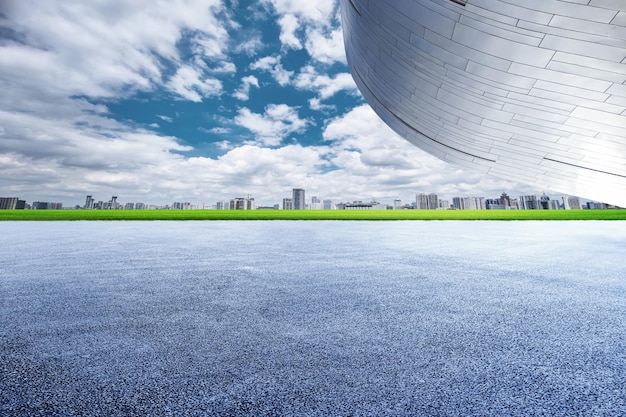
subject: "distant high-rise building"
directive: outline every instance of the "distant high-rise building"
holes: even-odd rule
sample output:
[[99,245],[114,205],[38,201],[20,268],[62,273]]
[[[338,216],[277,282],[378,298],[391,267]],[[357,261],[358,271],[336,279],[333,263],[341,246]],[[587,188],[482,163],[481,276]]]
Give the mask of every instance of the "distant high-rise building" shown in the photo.
[[394,199],[394,203],[393,204],[394,210],[397,210],[402,209],[401,199]]
[[501,203],[501,199],[486,199],[485,201],[486,209],[489,210],[494,210],[507,209],[505,208],[507,207],[502,204]]
[[588,201],[586,204],[587,209],[603,210],[608,208],[608,205],[605,203],[600,202]]
[[230,200],[230,210],[253,210],[256,208],[255,205],[254,198],[235,198]]
[[463,204],[465,208],[465,210],[475,210],[479,209],[478,205],[477,204],[476,198],[470,197],[464,197],[463,200]]
[[546,210],[550,209],[549,202],[550,204],[550,199],[544,192],[540,198],[540,209],[545,210]]
[[16,197],[1,197],[0,200],[0,209],[5,210],[14,210],[17,208],[18,198]]
[[306,209],[305,190],[299,188],[295,188],[291,191],[293,191],[293,209],[296,210],[302,210]]
[[124,209],[127,210],[133,210],[135,208],[135,204],[131,202],[129,202],[125,204]]
[[453,199],[452,208],[459,210],[484,210],[487,208],[486,203],[484,197],[454,197]]
[[525,210],[536,210],[540,208],[539,201],[538,201],[536,196],[534,195],[528,195],[524,196],[520,196],[519,200],[520,204],[520,209]]
[[333,200],[327,199],[323,201],[323,209],[326,210],[331,210],[335,209],[334,205],[332,201]]
[[172,205],[172,209],[177,210],[188,210],[192,209],[192,206],[190,202],[174,202]]
[[564,208],[559,202],[557,199],[554,199],[549,201],[549,209],[552,210],[560,210]]
[[92,198],[92,195],[87,195],[84,207],[84,209],[93,209],[94,207],[94,198]]
[[573,196],[569,196],[567,199],[567,208],[574,210],[580,210],[581,208],[580,198]]
[[135,209],[138,210],[144,210],[145,208],[145,204],[141,202],[136,202],[135,205]]
[[428,209],[433,210],[438,208],[439,198],[438,200],[438,195],[434,193],[430,193],[428,196]]
[[311,204],[309,208],[311,210],[322,210],[323,208],[323,206],[321,202],[318,197],[314,196],[313,196],[311,200]]
[[511,202],[510,198],[507,194],[506,192],[503,192],[500,197],[500,204],[505,207],[509,207],[511,206]]
[[416,209],[423,210],[428,209],[428,197],[425,193],[421,193],[416,195]]
[[439,208],[439,202],[437,194],[433,193],[427,194],[421,193],[416,196],[416,209],[426,209],[431,210]]

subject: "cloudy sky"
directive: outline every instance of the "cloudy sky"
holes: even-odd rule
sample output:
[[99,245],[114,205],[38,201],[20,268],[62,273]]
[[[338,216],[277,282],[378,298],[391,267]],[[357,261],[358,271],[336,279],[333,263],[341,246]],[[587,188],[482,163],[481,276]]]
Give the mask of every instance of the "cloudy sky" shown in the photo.
[[386,203],[399,198],[406,204],[414,200],[417,192],[437,192],[441,197],[466,196],[497,197],[503,190],[514,196],[543,191],[461,169],[430,156],[399,138],[377,118],[358,92],[346,66],[337,0],[63,0],[0,0],[0,196],[15,196],[28,201],[61,201],[66,206],[84,203],[86,193],[105,201],[116,194],[119,201],[164,204],[180,201],[210,205],[220,200],[249,195],[262,205],[272,205],[291,195],[292,188],[306,188],[307,200],[313,195],[336,202],[375,199]]

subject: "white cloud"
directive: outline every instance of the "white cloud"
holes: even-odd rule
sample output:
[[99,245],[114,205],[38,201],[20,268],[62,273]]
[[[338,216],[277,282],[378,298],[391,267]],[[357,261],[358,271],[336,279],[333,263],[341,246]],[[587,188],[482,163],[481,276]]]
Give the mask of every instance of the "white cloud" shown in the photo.
[[222,134],[226,134],[231,133],[231,129],[222,127],[216,127],[208,130],[211,133]]
[[208,72],[212,73],[213,74],[233,74],[237,72],[237,70],[236,65],[232,62],[226,61],[222,61],[216,66],[214,66],[210,68],[208,68]]
[[298,0],[263,0],[263,4],[271,6],[278,16],[278,23],[281,28],[280,39],[284,49],[302,49],[303,43],[309,54],[313,59],[323,63],[330,64],[337,62],[345,62],[345,57],[342,31],[340,25],[340,17],[338,1],[333,0],[302,1]]
[[301,49],[302,45],[300,41],[296,35],[296,32],[299,28],[299,22],[297,18],[292,14],[285,14],[280,18],[278,22],[281,28],[281,32],[279,38],[284,47],[295,49]]
[[246,76],[241,79],[242,83],[238,90],[233,93],[233,96],[238,99],[246,102],[249,98],[249,94],[251,86],[259,87],[258,79],[254,76]]
[[225,141],[217,142],[215,144],[219,149],[224,150],[228,150],[233,148],[234,147],[232,143],[230,141],[224,140]]
[[334,110],[335,110],[336,106],[332,105],[324,104],[322,104],[320,99],[318,98],[311,98],[313,99],[309,99],[309,108],[312,110],[327,112]]
[[240,42],[235,46],[234,51],[238,53],[243,53],[250,57],[254,56],[256,53],[263,45],[260,35],[256,34]]
[[[364,181],[364,186],[372,190],[388,190],[389,196],[395,195],[399,197],[422,192],[435,192],[449,197],[460,195],[498,196],[504,190],[528,190],[528,187],[463,169],[440,160],[416,147],[400,137],[382,122],[367,104],[356,108],[346,114],[331,121],[324,131],[324,138],[330,142],[335,156],[329,160],[358,181]],[[367,189],[363,187],[362,192],[366,193]]]
[[221,94],[222,90],[222,85],[221,81],[215,78],[204,76],[199,69],[187,65],[183,65],[178,69],[176,73],[169,81],[166,86],[169,90],[190,101],[197,102],[201,102],[202,98]]
[[269,72],[278,83],[282,86],[288,85],[294,73],[293,71],[288,71],[284,69],[281,63],[281,58],[276,56],[266,56],[250,64],[250,69],[255,70],[260,70],[264,71]]
[[[340,201],[374,198],[389,202],[396,197],[409,203],[417,192],[436,192],[443,196],[466,195],[497,196],[503,190],[521,190],[510,183],[463,171],[436,159],[414,147],[387,128],[367,106],[361,106],[331,121],[323,133],[328,145],[312,146],[290,145],[268,148],[279,144],[281,139],[306,127],[307,121],[299,118],[296,109],[283,105],[270,105],[262,115],[243,108],[237,116],[238,123],[251,129],[259,139],[259,143],[235,147],[229,140],[216,144],[227,153],[217,158],[198,157],[186,158],[178,153],[190,149],[177,143],[176,139],[146,131],[134,130],[100,115],[87,114],[73,102],[60,103],[65,117],[47,119],[32,115],[0,112],[0,124],[6,130],[0,145],[0,187],[7,193],[25,198],[81,203],[87,193],[105,201],[115,193],[123,202],[134,201],[165,203],[176,200],[211,203],[241,195],[251,194],[259,203],[272,204],[289,195],[292,187],[304,187],[308,194]],[[77,129],[77,122],[90,127]],[[37,195],[31,194],[35,184]],[[33,126],[29,131],[23,126]]]
[[169,123],[171,123],[173,122],[173,118],[168,116],[162,115],[155,115],[159,118]]
[[340,73],[331,77],[325,74],[320,74],[311,66],[304,66],[294,80],[294,85],[301,90],[316,91],[322,100],[327,99],[333,96],[338,92],[344,90],[357,94],[357,88],[352,77],[349,73]]
[[255,113],[246,108],[240,109],[234,120],[236,124],[244,127],[254,133],[258,143],[268,146],[277,146],[287,137],[292,134],[304,131],[309,122],[299,117],[297,108],[291,107],[284,104],[273,104],[266,106],[264,114]]
[[262,0],[262,3],[271,5],[279,15],[290,14],[306,22],[315,22],[319,24],[325,23],[333,14],[337,10],[338,4],[336,0],[318,0],[314,1],[292,0]]
[[92,97],[109,97],[132,93],[137,90],[148,90],[162,82],[162,58],[178,66],[180,60],[177,45],[187,31],[198,33],[191,41],[195,49],[205,57],[222,57],[229,43],[224,21],[217,19],[215,14],[223,7],[219,0],[180,0],[165,2],[111,0],[106,2],[65,1],[61,3],[44,0],[23,1],[4,0],[3,12],[11,26],[27,44],[5,42],[0,51],[0,72],[15,80],[16,84],[44,87],[49,91],[65,95],[86,95]]
[[307,36],[305,44],[307,51],[313,59],[323,63],[330,64],[337,62],[347,63],[345,56],[345,50],[343,36],[343,32],[340,26],[330,30],[324,28],[314,27],[307,31],[306,36]]

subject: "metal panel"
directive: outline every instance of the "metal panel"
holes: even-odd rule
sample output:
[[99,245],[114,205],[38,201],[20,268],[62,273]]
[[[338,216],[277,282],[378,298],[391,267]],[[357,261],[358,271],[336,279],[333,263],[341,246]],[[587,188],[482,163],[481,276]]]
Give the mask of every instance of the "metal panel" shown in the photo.
[[526,8],[556,15],[557,16],[564,16],[584,18],[590,21],[609,23],[613,18],[617,12],[606,8],[574,4],[568,1],[552,0],[523,0],[522,4]]
[[[534,46],[538,46],[543,36],[540,36],[535,32],[526,31],[515,26],[502,27],[492,22],[486,22],[461,16],[459,22],[464,25],[485,33],[504,39],[523,44]],[[522,32],[528,32],[531,34],[521,33]]]
[[600,92],[604,92],[611,86],[612,82],[608,81],[594,79],[589,77],[585,77],[568,73],[560,72],[541,68],[537,68],[529,65],[518,63],[514,63],[509,70],[509,73],[515,74],[538,80],[548,81],[554,83],[583,88]]
[[553,17],[553,13],[546,13],[520,6],[507,3],[503,1],[491,0],[472,0],[471,4],[477,7],[482,8],[501,15],[511,17],[517,20],[522,20],[547,25]]
[[589,56],[609,61],[620,62],[626,57],[626,49],[597,43],[573,39],[551,35],[547,35],[541,43],[540,47],[572,53],[585,56]]
[[588,16],[583,16],[580,18],[573,18],[557,15],[550,21],[550,26],[562,28],[573,31],[580,32],[585,32],[592,31],[595,36],[600,36],[609,37],[626,40],[626,28],[620,27],[616,27],[615,25],[598,23],[592,22],[585,18]]
[[553,50],[538,48],[495,36],[489,34],[461,24],[457,24],[454,29],[452,40],[468,47],[478,48],[485,53],[502,58],[509,61],[514,61],[519,60],[522,56],[524,61],[531,65],[544,67],[550,60],[554,54]]
[[350,69],[365,98],[388,125],[415,145],[447,161],[545,188],[556,188],[566,193],[626,206],[626,177],[618,173],[626,170],[626,31],[626,2],[607,0],[551,0],[473,0],[464,7],[438,0],[359,0],[353,9],[348,0],[341,0],[344,37]]

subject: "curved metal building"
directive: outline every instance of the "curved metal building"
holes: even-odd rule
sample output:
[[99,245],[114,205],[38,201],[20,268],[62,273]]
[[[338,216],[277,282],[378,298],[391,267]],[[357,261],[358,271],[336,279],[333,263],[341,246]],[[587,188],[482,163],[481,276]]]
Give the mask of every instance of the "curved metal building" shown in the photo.
[[399,134],[418,147],[446,161],[538,187],[626,207],[626,0],[341,0],[342,20],[347,57],[351,72],[362,94],[379,116]]

